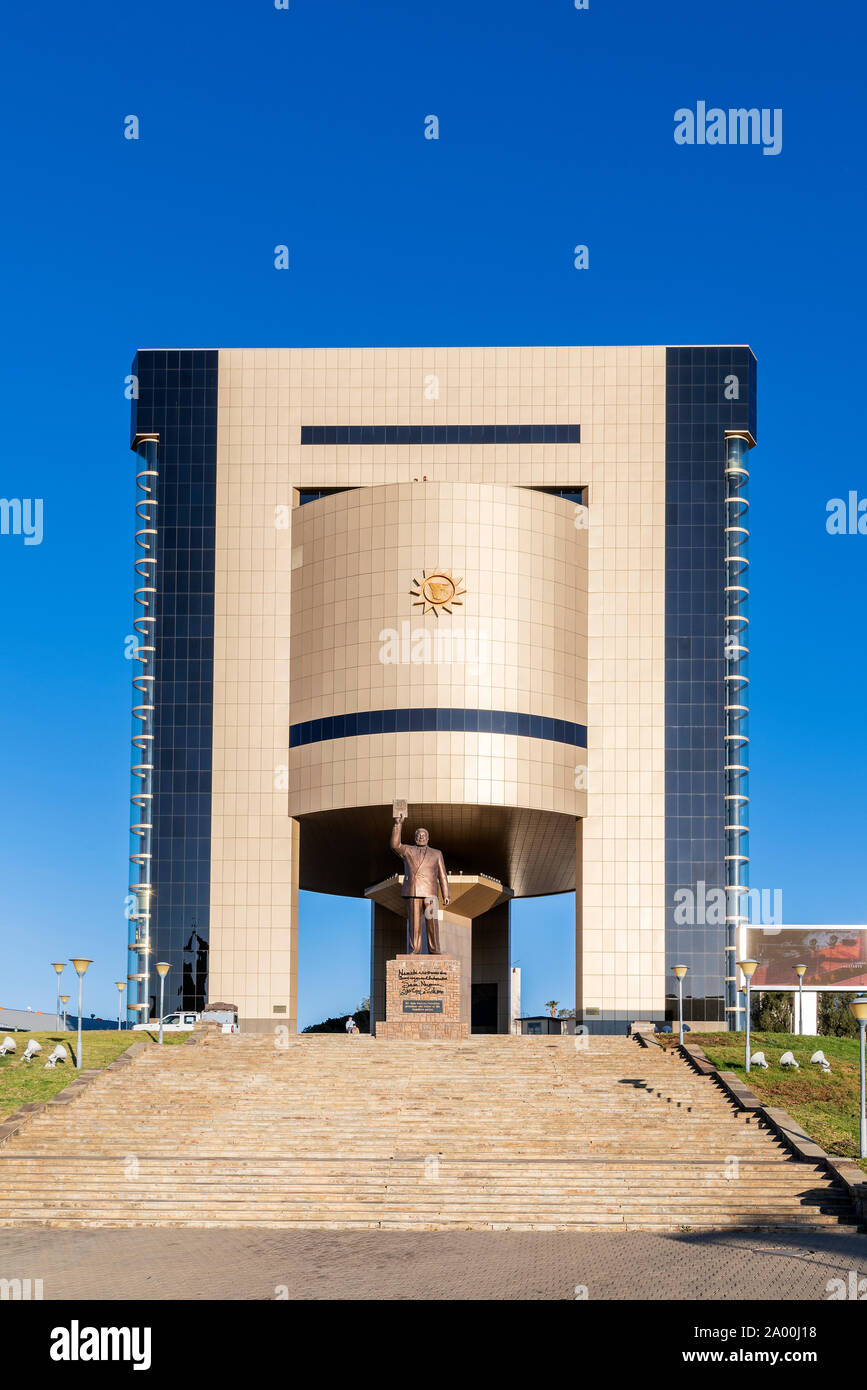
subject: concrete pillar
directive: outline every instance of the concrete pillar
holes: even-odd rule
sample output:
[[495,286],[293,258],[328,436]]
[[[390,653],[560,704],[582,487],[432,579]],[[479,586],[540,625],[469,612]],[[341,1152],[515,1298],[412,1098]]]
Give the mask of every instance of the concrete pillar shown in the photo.
[[492,1005],[494,990],[496,995],[496,1020],[495,1031],[499,1034],[507,1034],[510,1028],[510,902],[506,901],[472,920],[472,987],[476,997],[475,1008],[471,1007],[471,1031],[489,1031],[489,1026],[484,1021]]
[[576,824],[575,904],[575,964],[576,974],[575,991],[576,1019],[580,1022],[584,1019],[585,1001],[583,908],[584,908],[583,820],[577,819]]
[[518,1034],[520,1030],[519,1020],[521,1015],[521,968],[516,966],[511,968],[510,975],[510,1032]]
[[440,949],[443,954],[456,958],[461,963],[461,1019],[469,1022],[471,1017],[471,995],[473,944],[473,919],[451,912],[447,909],[440,908],[439,925]]
[[[247,862],[247,840],[237,839],[232,850],[237,858],[212,866],[208,1000],[238,1004],[240,1032],[270,1033],[282,1025],[293,1035],[297,1030],[297,999],[300,831],[299,821],[283,815],[278,822],[280,837],[277,849],[271,848],[271,858]],[[236,988],[241,950],[257,947],[258,972],[254,976],[259,994],[245,993]],[[266,909],[243,904],[266,873],[270,873],[270,906]],[[244,875],[235,877],[242,862]],[[282,857],[277,861],[278,848]]]
[[795,1019],[795,1032],[815,1036],[818,1032],[818,992],[805,989],[803,993],[803,1027],[801,1027],[799,1005],[799,991],[794,992],[793,1010]]
[[371,1011],[371,1033],[376,1022],[386,1020],[386,962],[406,950],[406,920],[378,904],[373,902],[371,906],[371,976],[370,989]]

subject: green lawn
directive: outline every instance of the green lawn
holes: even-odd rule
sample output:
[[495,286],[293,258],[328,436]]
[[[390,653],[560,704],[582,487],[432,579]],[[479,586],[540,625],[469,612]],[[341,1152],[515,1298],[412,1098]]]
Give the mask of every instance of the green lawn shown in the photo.
[[[785,1109],[829,1155],[852,1158],[857,1162],[860,1101],[859,1064],[858,1038],[797,1036],[788,1034],[751,1032],[751,1052],[764,1051],[769,1066],[767,1071],[755,1068],[745,1077],[743,1033],[692,1033],[685,1040],[701,1047],[711,1062],[720,1069],[736,1073],[764,1103]],[[831,1065],[831,1074],[823,1074],[819,1067],[810,1065],[810,1056],[817,1050],[823,1051]],[[779,1068],[779,1057],[790,1049],[801,1066],[799,1071]],[[859,1164],[867,1173],[867,1159]],[[669,1040],[677,1044],[676,1034]]]
[[[77,1074],[73,1061],[58,1065],[52,1070],[45,1070],[45,1062],[56,1044],[62,1042],[74,1060],[77,1034],[73,1032],[40,1032],[12,1034],[17,1045],[17,1054],[0,1058],[0,1121],[25,1103],[49,1100],[66,1086]],[[82,1032],[83,1070],[103,1068],[124,1052],[134,1041],[152,1036],[155,1041],[158,1034],[94,1030]],[[31,1036],[42,1044],[43,1052],[31,1062],[25,1064],[20,1060]],[[189,1034],[165,1035],[164,1043],[177,1043],[185,1041]]]

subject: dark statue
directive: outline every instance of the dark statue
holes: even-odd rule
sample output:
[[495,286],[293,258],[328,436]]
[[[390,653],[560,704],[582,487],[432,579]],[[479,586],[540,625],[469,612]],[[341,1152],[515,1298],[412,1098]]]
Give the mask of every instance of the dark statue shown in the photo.
[[444,906],[449,904],[449,886],[442,853],[429,845],[429,832],[422,828],[416,830],[413,845],[404,845],[401,840],[401,826],[407,814],[401,810],[395,818],[391,836],[391,849],[404,860],[404,873],[402,895],[407,901],[407,954],[422,954],[422,919],[425,923],[428,955],[440,955],[438,927],[438,894],[441,890]]

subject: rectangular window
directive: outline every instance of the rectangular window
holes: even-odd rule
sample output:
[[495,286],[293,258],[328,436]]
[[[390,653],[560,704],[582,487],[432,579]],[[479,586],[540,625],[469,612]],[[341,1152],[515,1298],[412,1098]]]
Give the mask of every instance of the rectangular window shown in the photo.
[[302,426],[300,443],[305,446],[322,445],[401,445],[478,444],[580,443],[580,426],[576,424],[561,425],[498,425]]

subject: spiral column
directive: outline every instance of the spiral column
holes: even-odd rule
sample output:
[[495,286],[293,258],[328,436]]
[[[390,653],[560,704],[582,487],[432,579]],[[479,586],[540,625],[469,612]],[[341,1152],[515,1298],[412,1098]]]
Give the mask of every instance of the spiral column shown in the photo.
[[151,963],[152,857],[154,769],[154,744],[158,507],[158,436],[144,434],[135,440],[139,464],[137,473],[135,587],[136,614],[132,624],[138,641],[132,655],[138,665],[133,676],[130,854],[131,871],[129,929],[129,961],[127,1007],[129,1021],[147,1022],[151,1014],[150,972]]
[[745,461],[754,441],[748,432],[727,431],[725,458],[725,622],[724,673],[725,691],[725,891],[726,895],[725,1006],[729,1029],[737,1031],[743,1024],[743,1008],[738,1003],[736,964],[740,929],[748,920],[749,866],[749,680],[748,669],[749,647],[748,469]]

